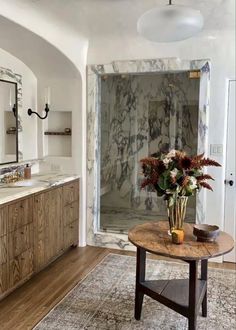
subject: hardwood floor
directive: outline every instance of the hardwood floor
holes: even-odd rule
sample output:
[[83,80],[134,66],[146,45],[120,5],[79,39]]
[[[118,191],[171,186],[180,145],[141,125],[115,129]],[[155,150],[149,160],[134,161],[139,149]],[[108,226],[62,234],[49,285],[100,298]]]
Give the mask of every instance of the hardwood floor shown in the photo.
[[[135,252],[132,252],[87,246],[83,248],[75,248],[70,250],[48,267],[0,302],[0,330],[24,330],[31,329],[78,283],[109,253],[113,253],[129,255],[135,255]],[[222,264],[210,263],[210,266],[221,268],[235,269],[235,264],[226,263]],[[152,255],[148,256],[153,259],[161,259],[158,257]]]

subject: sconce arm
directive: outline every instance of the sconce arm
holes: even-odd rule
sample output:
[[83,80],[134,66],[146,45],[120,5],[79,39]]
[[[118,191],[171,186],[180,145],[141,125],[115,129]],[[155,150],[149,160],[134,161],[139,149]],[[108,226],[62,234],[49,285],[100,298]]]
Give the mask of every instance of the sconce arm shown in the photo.
[[28,111],[28,115],[31,116],[32,114],[36,114],[40,119],[46,119],[48,115],[49,109],[49,107],[47,103],[46,103],[45,107],[45,111],[46,113],[44,117],[43,115],[43,117],[38,114],[37,112],[33,111],[31,111],[33,110],[29,108]]

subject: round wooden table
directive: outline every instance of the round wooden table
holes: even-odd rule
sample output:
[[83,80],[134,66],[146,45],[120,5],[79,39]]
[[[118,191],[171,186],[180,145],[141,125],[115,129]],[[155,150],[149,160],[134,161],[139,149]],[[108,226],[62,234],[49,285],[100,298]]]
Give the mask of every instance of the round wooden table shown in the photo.
[[[197,242],[195,236],[193,236],[193,225],[185,223],[184,228],[185,236],[184,243],[180,245],[172,244],[171,238],[168,234],[169,224],[167,221],[158,221],[135,226],[129,232],[128,236],[130,242],[134,244],[137,248],[136,277],[135,302],[135,316],[136,320],[140,319],[144,294],[147,295],[188,318],[189,330],[196,330],[197,315],[201,304],[202,306],[202,316],[207,317],[207,277],[208,259],[226,254],[234,248],[234,241],[232,237],[226,233],[221,231],[215,242],[208,243],[204,242]],[[189,263],[189,279],[155,280],[145,280],[146,256],[147,251],[151,253],[168,257],[182,260]],[[199,260],[201,263],[201,276],[198,280],[198,266]]]

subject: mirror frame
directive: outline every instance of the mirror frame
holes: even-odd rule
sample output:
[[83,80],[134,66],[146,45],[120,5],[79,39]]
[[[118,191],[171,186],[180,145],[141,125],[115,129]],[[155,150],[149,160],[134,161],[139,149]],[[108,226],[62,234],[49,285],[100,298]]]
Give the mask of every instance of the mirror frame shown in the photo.
[[12,84],[16,87],[14,87],[15,92],[15,96],[16,114],[16,160],[9,162],[0,163],[0,166],[3,165],[9,164],[18,163],[19,158],[19,154],[18,137],[18,96],[17,98],[18,89],[17,82],[10,81],[5,79],[0,79],[0,82],[4,82],[7,83]]

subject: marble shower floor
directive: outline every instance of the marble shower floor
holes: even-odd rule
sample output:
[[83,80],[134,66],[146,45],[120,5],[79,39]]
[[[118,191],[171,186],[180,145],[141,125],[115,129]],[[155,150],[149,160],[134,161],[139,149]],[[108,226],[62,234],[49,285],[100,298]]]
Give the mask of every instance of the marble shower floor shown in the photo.
[[[152,211],[123,208],[103,206],[101,206],[100,221],[100,230],[108,232],[128,233],[128,230],[132,227],[138,224],[141,224],[145,222],[155,221],[162,220],[167,220],[167,215],[163,213],[163,214]],[[193,223],[194,221],[194,210],[189,210],[189,211],[186,217],[186,221]]]

